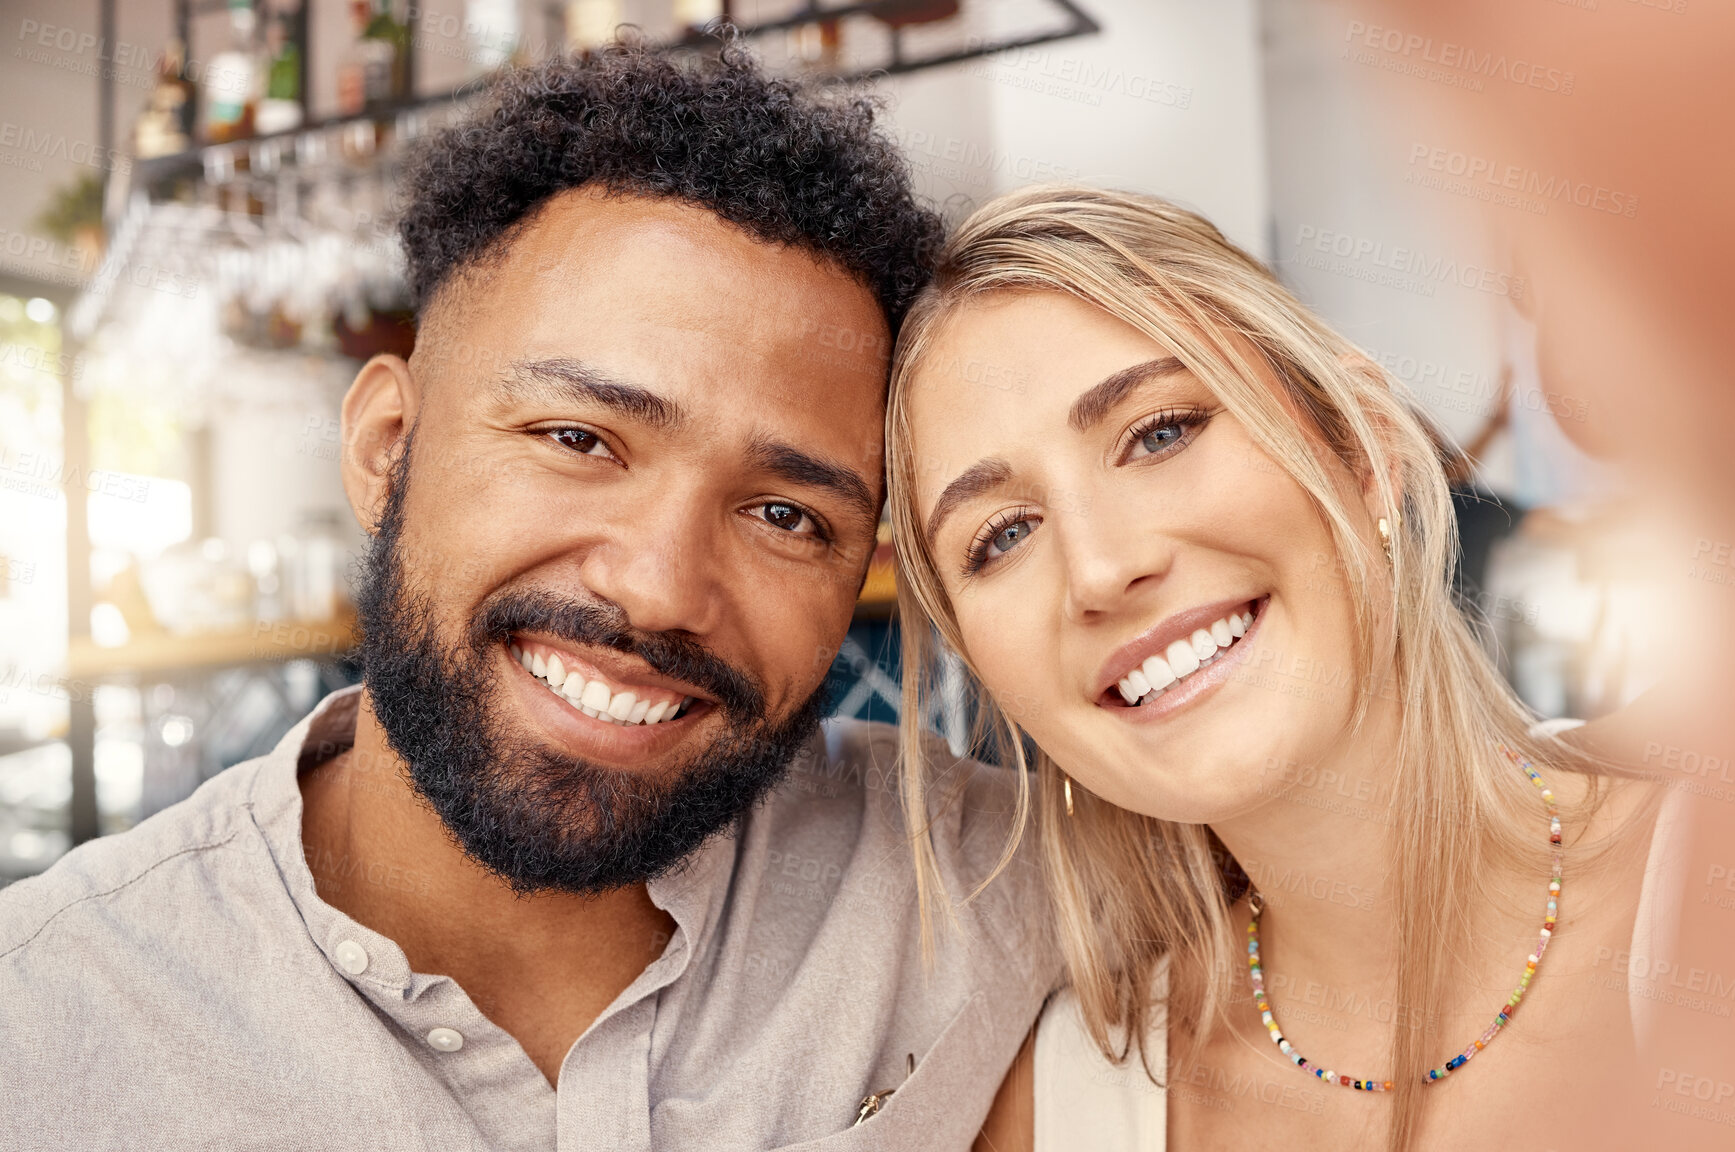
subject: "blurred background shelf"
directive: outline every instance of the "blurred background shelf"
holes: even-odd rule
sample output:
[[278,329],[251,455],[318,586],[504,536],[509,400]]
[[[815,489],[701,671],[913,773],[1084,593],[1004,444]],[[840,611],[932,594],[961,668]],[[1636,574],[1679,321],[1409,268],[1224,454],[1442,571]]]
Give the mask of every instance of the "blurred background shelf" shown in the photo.
[[178,635],[166,632],[134,636],[121,646],[100,647],[89,636],[73,637],[68,649],[67,676],[72,681],[94,681],[116,675],[152,676],[187,672],[210,668],[306,659],[329,659],[348,655],[359,639],[353,614],[327,620],[263,622],[248,630]]

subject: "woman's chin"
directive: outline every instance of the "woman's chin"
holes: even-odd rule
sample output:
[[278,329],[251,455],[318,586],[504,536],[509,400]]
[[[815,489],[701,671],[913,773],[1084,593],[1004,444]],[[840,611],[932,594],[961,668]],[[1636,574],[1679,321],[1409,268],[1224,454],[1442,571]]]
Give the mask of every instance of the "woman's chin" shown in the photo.
[[1235,747],[1235,741],[1227,735],[1215,741],[1200,740],[1198,755],[1171,748],[1145,747],[1142,739],[1109,751],[1100,747],[1055,759],[1060,765],[1077,765],[1067,773],[1090,794],[1116,806],[1148,817],[1178,823],[1212,823],[1237,817],[1265,805],[1286,790],[1281,774],[1271,766],[1284,763],[1281,757],[1239,754],[1225,761],[1222,749]]

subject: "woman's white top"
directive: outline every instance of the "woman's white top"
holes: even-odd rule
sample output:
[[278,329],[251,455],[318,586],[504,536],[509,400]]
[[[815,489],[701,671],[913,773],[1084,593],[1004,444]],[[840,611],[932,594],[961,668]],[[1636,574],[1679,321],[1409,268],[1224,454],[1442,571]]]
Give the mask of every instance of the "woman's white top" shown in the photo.
[[[1151,1080],[1136,1055],[1120,1065],[1109,1062],[1087,1035],[1073,990],[1067,988],[1053,995],[1040,1016],[1035,1042],[1035,1152],[1163,1152],[1166,1146],[1166,1090]],[[1658,817],[1634,929],[1631,955],[1636,958],[1654,955],[1654,941],[1670,939],[1678,924],[1684,847],[1679,825],[1685,794],[1671,790]],[[1153,996],[1153,1020],[1144,1051],[1159,1082],[1166,1080],[1167,1043],[1166,1016],[1167,960],[1160,961]],[[1655,1003],[1644,995],[1643,982],[1629,978],[1629,1004],[1635,1038],[1642,1044],[1654,1023]]]
[[[1086,1032],[1072,988],[1055,993],[1042,1012],[1036,1034],[1034,1079],[1036,1152],[1132,1152],[1162,1152],[1166,1142],[1166,1094],[1135,1054],[1122,1064],[1110,1063]],[[1167,1079],[1166,1011],[1167,959],[1160,961],[1153,991],[1152,1022],[1146,1041],[1146,1058],[1159,1083]]]

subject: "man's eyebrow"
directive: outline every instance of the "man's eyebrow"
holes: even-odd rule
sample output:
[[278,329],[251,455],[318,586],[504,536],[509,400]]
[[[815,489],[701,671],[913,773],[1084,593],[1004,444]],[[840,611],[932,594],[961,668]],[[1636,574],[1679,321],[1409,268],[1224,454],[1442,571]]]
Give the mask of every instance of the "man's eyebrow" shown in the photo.
[[754,466],[789,482],[826,491],[846,501],[863,520],[869,523],[877,523],[881,507],[868,481],[859,471],[781,442],[757,438],[748,446],[749,459]]
[[1101,419],[1132,389],[1152,378],[1184,371],[1185,367],[1177,357],[1167,356],[1150,360],[1115,372],[1082,394],[1074,403],[1069,414],[1069,424],[1076,431],[1085,432]]
[[934,540],[944,519],[958,507],[973,497],[1003,485],[1010,479],[1012,472],[1009,463],[997,458],[983,458],[950,482],[941,493],[926,525],[926,533],[929,541]]
[[564,400],[576,399],[604,406],[645,423],[664,429],[673,429],[686,416],[678,404],[641,386],[625,382],[579,360],[567,358],[550,358],[515,362],[508,367],[499,379],[506,394],[521,398],[543,397]]

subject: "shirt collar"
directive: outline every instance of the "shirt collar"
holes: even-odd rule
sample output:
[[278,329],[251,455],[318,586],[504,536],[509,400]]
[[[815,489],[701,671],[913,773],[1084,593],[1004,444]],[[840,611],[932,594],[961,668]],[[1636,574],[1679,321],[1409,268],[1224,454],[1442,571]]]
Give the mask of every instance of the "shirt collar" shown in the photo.
[[[358,685],[329,694],[264,757],[251,789],[252,810],[290,897],[316,944],[344,977],[371,994],[412,1000],[438,979],[413,973],[401,949],[388,938],[365,927],[318,898],[302,835],[303,806],[297,775],[353,747],[362,688]],[[651,901],[674,919],[677,930],[665,951],[617,1001],[616,1008],[653,993],[678,978],[702,950],[721,917],[734,869],[738,833],[733,830],[713,838],[670,872],[646,885]],[[337,951],[346,940],[361,943],[370,960],[364,973],[348,972]]]

